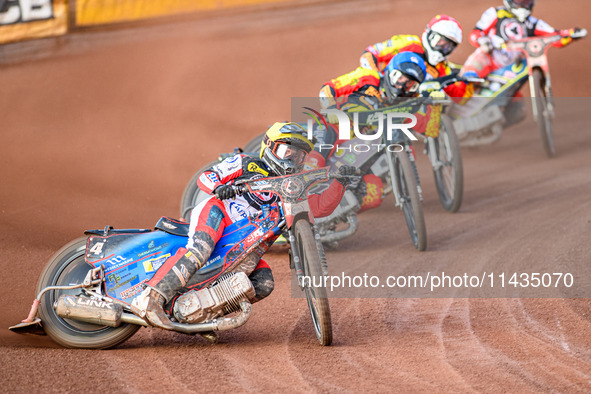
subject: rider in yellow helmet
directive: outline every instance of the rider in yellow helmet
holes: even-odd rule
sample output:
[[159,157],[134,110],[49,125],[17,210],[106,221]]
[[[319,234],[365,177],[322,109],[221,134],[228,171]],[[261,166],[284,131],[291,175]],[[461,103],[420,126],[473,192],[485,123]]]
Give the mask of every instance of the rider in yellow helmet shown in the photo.
[[[278,201],[278,195],[267,193],[245,193],[238,196],[233,185],[237,180],[254,179],[291,174],[301,171],[307,154],[313,149],[313,143],[306,138],[302,127],[294,123],[276,123],[268,129],[264,138],[259,158],[240,153],[228,158],[202,173],[197,182],[199,187],[212,195],[194,208],[191,214],[189,238],[186,248],[182,248],[161,266],[140,296],[134,299],[133,305],[150,324],[165,329],[173,329],[166,306],[177,296],[194,288],[201,288],[225,273],[223,266],[216,272],[199,273],[199,269],[207,262],[216,244],[221,237],[226,227],[242,219],[260,214],[262,205]],[[330,214],[339,203],[344,192],[344,186],[338,181],[334,181],[322,195],[309,195],[310,209],[316,218]],[[255,290],[255,295],[251,302],[259,301],[270,294],[274,286],[273,277],[269,266],[261,259],[249,276]],[[349,175],[355,172],[355,167],[346,167],[340,172]]]

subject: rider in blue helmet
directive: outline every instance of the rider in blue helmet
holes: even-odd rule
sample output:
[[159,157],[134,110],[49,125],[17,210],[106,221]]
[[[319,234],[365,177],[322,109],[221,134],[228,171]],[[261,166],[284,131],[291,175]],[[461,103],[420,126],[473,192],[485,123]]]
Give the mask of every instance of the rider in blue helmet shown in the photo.
[[384,99],[388,103],[392,103],[396,98],[403,97],[410,97],[415,96],[418,91],[419,86],[425,78],[426,74],[426,66],[424,61],[418,54],[411,52],[401,52],[392,58],[384,70],[384,74],[380,81],[380,91]]
[[[383,76],[374,70],[360,67],[349,73],[326,82],[322,87],[319,95],[323,108],[335,108],[347,111],[371,110],[392,104],[393,100],[398,97],[411,97],[416,95],[420,84],[426,77],[426,66],[422,56],[412,52],[403,52],[392,58],[384,71]],[[329,119],[332,124],[337,120]]]

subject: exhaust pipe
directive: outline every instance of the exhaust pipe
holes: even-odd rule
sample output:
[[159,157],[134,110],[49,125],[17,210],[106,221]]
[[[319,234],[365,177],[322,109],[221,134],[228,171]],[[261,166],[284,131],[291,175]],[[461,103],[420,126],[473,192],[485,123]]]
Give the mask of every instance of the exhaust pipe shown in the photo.
[[358,227],[358,223],[357,218],[355,214],[347,216],[348,227],[343,230],[328,234],[321,235],[320,238],[322,243],[326,243],[337,242],[350,236],[354,234]]
[[[132,314],[123,312],[123,307],[116,303],[92,299],[69,295],[62,295],[56,303],[55,308],[57,315],[63,318],[86,322],[93,324],[114,327],[118,327],[123,323],[134,324],[144,326],[148,326],[145,320]],[[216,331],[223,331],[233,329],[241,326],[246,323],[251,313],[251,303],[245,300],[240,303],[240,313],[231,317],[225,317],[208,322],[194,324],[172,323],[175,331],[187,334],[195,334],[199,332]]]
[[55,308],[57,315],[63,318],[71,319],[99,325],[103,325],[113,327],[117,327],[121,324],[123,309],[121,305],[110,302],[69,295],[62,295],[56,303]]

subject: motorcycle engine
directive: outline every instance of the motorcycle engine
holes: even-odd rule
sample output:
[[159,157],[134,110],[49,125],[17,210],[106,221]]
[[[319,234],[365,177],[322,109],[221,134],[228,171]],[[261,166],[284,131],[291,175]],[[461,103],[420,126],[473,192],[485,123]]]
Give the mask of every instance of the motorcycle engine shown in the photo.
[[247,275],[243,272],[224,274],[213,286],[196,291],[192,290],[180,296],[175,303],[173,310],[174,316],[178,322],[192,324],[202,322],[208,320],[240,310],[240,302],[246,299],[252,299],[255,295],[255,291],[253,286]]

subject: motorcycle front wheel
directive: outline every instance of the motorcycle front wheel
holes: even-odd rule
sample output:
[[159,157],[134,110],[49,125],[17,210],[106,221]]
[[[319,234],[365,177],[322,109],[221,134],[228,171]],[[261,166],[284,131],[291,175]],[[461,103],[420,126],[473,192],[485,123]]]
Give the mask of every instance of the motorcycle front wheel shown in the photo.
[[422,204],[419,197],[415,174],[415,170],[406,151],[389,154],[390,160],[393,160],[393,166],[394,174],[391,174],[392,186],[396,188],[400,201],[401,206],[412,242],[415,248],[420,251],[426,250],[427,242],[426,228],[422,208]]
[[[141,327],[133,324],[122,324],[118,327],[109,327],[63,318],[58,316],[53,306],[61,295],[68,295],[85,296],[81,288],[71,290],[50,290],[43,295],[40,301],[39,314],[44,329],[48,336],[57,343],[68,348],[103,349],[111,348],[123,342],[133,335]],[[83,237],[69,243],[54,255],[45,268],[38,283],[37,294],[48,286],[65,286],[82,283],[90,269],[95,268],[84,260],[87,238]]]
[[445,210],[454,213],[458,211],[461,205],[463,196],[463,168],[460,145],[451,120],[447,115],[442,115],[441,120],[441,129],[438,137],[429,141],[429,149],[433,151],[436,162],[433,168],[436,186],[440,201]]
[[546,154],[549,158],[554,157],[556,153],[555,150],[552,120],[552,116],[548,107],[548,101],[549,99],[546,94],[545,85],[545,79],[541,70],[539,69],[534,69],[533,72],[534,87],[535,93],[536,119],[540,133],[544,150]]
[[197,184],[197,181],[202,172],[219,163],[219,160],[214,160],[197,171],[186,186],[181,199],[180,210],[180,215],[186,222],[190,221],[192,209],[211,195],[200,189]]
[[297,249],[297,254],[300,258],[303,271],[304,278],[303,284],[312,321],[317,338],[321,345],[326,346],[332,344],[332,329],[331,316],[324,281],[324,277],[321,264],[321,259],[310,223],[305,220],[298,220],[294,225],[295,246]]

